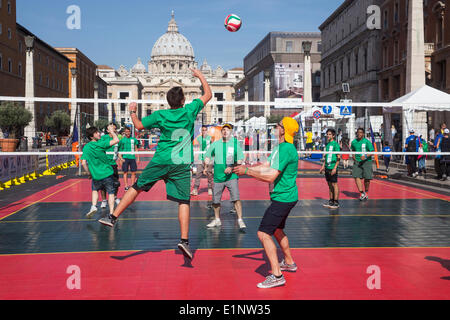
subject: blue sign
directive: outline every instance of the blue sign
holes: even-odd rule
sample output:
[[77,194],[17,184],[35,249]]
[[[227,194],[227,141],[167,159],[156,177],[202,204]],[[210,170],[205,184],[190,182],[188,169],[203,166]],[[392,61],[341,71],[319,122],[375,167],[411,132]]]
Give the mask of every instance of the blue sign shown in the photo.
[[340,109],[340,115],[344,116],[348,116],[352,115],[352,107],[350,106],[341,106]]
[[324,106],[323,109],[324,114],[331,114],[332,110],[332,107],[330,106]]

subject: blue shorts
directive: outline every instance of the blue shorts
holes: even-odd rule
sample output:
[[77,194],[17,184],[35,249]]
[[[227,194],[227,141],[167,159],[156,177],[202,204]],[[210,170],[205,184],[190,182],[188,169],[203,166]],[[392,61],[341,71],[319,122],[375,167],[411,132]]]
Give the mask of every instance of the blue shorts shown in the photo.
[[107,194],[113,194],[113,196],[116,192],[116,180],[113,175],[101,180],[92,180],[92,191],[96,191],[105,190]]
[[135,159],[124,159],[124,162],[122,166],[122,171],[125,172],[136,172],[137,170],[137,164]]

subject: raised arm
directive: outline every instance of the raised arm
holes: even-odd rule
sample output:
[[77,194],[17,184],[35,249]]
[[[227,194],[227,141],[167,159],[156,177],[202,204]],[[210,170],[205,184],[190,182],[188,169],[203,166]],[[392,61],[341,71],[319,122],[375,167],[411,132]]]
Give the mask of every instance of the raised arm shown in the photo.
[[138,119],[137,114],[137,103],[133,102],[129,105],[130,118],[131,117],[134,127],[139,130],[143,130],[144,128],[143,124],[142,124],[141,120]]
[[197,77],[200,81],[204,90],[204,94],[200,99],[203,103],[204,106],[211,100],[212,96],[212,92],[210,87],[204,76],[201,72],[200,70],[194,69],[190,69],[192,72],[194,77]]

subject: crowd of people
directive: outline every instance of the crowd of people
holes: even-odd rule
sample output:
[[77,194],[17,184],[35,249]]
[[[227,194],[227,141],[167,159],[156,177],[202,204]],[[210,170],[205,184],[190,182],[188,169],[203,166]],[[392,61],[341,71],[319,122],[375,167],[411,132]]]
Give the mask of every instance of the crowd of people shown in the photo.
[[[139,145],[138,139],[131,137],[130,129],[125,128],[121,140],[113,123],[109,125],[103,138],[98,129],[93,127],[86,130],[90,142],[83,147],[82,165],[87,174],[92,178],[92,206],[86,217],[91,218],[97,211],[99,196],[103,196],[102,207],[109,206],[109,213],[97,221],[103,225],[113,228],[120,217],[142,192],[150,192],[158,181],[165,181],[167,199],[178,204],[178,219],[180,230],[180,240],[177,246],[186,258],[192,261],[193,255],[189,241],[190,215],[190,198],[199,195],[200,180],[206,176],[208,183],[208,194],[215,217],[204,227],[217,228],[222,225],[221,216],[222,199],[225,188],[229,191],[239,230],[246,230],[239,190],[239,178],[245,176],[270,184],[270,204],[263,216],[257,234],[271,265],[271,272],[264,281],[257,284],[257,288],[272,288],[286,284],[283,271],[295,272],[297,267],[290,250],[288,237],[284,231],[289,214],[298,202],[298,190],[297,183],[299,154],[294,141],[300,125],[294,118],[286,117],[278,122],[272,132],[256,133],[256,152],[250,141],[250,135],[235,131],[233,125],[228,123],[220,126],[220,135],[210,136],[206,125],[201,128],[201,133],[193,144],[195,122],[198,115],[212,97],[211,89],[201,71],[192,69],[193,76],[199,79],[204,90],[203,96],[186,105],[182,87],[174,87],[166,94],[170,109],[156,111],[141,120],[137,116],[137,103],[129,104],[130,117],[137,131],[159,129],[160,134],[155,153],[140,175],[136,177],[137,161],[134,153]],[[366,153],[375,151],[372,142],[367,139],[363,128],[358,128],[356,138],[351,143],[344,138],[341,130],[327,129],[324,137],[315,137],[307,134],[307,148],[313,149],[319,147],[328,152],[345,150],[354,151],[352,173],[361,201],[368,201],[370,184],[373,177],[373,166],[372,157]],[[330,199],[323,205],[331,209],[339,209],[339,191],[338,178],[340,161],[348,163],[349,158],[332,153],[326,153],[319,173],[324,173],[329,189]],[[444,150],[448,147],[448,129],[444,128],[442,138],[436,135],[437,148]],[[122,167],[126,192],[121,200],[117,198],[120,182],[118,172],[120,163]],[[412,148],[412,141],[416,141],[416,151],[421,148],[422,141],[411,136],[404,148]],[[279,261],[275,240],[280,247],[284,257]],[[194,158],[194,144],[198,146],[198,158]],[[247,159],[244,150],[257,156]],[[264,159],[265,150],[270,150],[268,158]],[[417,158],[409,158],[411,166]],[[126,176],[131,171],[131,182]]]

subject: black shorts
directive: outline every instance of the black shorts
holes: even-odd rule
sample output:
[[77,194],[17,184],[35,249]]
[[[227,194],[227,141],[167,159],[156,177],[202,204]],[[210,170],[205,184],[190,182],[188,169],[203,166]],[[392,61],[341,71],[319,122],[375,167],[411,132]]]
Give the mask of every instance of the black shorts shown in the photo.
[[258,231],[263,232],[272,236],[278,228],[284,230],[286,221],[292,209],[296,206],[297,202],[293,202],[287,203],[275,201],[272,200],[272,203],[266,211],[259,227]]
[[328,169],[325,169],[325,173],[326,181],[330,183],[337,183],[338,181],[338,169],[336,169],[336,174],[334,175],[331,174],[332,170]]
[[115,183],[115,179],[112,174],[111,176],[101,180],[92,180],[92,191],[98,191],[105,190],[107,194],[115,194],[116,190]]
[[137,170],[137,164],[135,159],[124,159],[124,162],[122,166],[122,171],[125,172],[136,172]]

